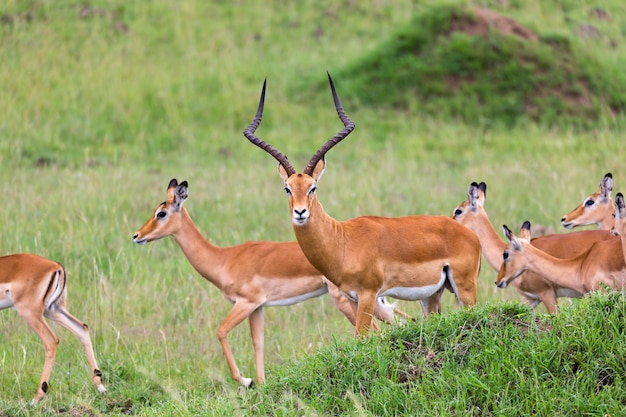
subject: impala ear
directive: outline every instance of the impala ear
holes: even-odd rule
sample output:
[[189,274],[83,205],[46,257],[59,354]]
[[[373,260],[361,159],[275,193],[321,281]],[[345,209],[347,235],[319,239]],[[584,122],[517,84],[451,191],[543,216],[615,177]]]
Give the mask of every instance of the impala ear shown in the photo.
[[183,204],[186,200],[188,197],[188,185],[187,181],[183,181],[181,184],[176,187],[174,197],[174,202],[176,211],[179,211]]
[[470,204],[471,211],[475,211],[479,204],[479,190],[478,185],[476,182],[472,182],[468,190],[468,200]]
[[529,221],[525,221],[522,225],[520,229],[520,233],[519,237],[525,240],[530,241],[531,229],[531,224]]
[[507,226],[508,225],[503,225],[503,230],[506,237],[509,241],[512,241],[513,237],[513,233],[512,232]]
[[615,200],[615,204],[617,211],[621,218],[622,217],[623,217],[624,212],[626,209],[626,205],[623,194],[620,192],[616,194]]
[[613,189],[613,182],[612,175],[611,173],[607,173],[602,180],[600,184],[600,190],[602,194],[603,199],[610,199],[610,195]]
[[312,173],[312,178],[317,182],[324,172],[325,168],[325,156],[318,161]]
[[176,188],[178,185],[178,183],[176,179],[174,178],[170,180],[167,190],[168,198],[168,200],[174,200],[174,196]]
[[286,182],[289,177],[289,175],[287,171],[284,166],[280,163],[278,165],[278,170],[280,175],[284,182]]

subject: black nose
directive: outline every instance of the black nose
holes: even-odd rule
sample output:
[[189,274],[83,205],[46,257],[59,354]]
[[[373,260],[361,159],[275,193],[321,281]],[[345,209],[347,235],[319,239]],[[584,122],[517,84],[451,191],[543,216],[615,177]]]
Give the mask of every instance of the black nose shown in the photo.
[[138,237],[138,233],[135,233],[133,236],[133,240],[137,238]]
[[302,211],[299,211],[295,209],[294,208],[294,212],[299,216],[302,217],[305,212],[306,214],[306,208],[302,209]]
[[561,222],[564,222],[565,221],[565,217],[564,216],[561,220]]

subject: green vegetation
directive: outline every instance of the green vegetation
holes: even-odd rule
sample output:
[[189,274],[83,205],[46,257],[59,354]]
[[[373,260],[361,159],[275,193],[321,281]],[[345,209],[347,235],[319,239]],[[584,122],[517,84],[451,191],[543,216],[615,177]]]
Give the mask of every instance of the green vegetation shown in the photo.
[[[248,240],[293,240],[286,202],[274,160],[248,143],[241,133],[254,116],[263,78],[269,79],[264,122],[256,133],[285,153],[299,170],[318,147],[340,129],[326,82],[327,69],[333,76],[346,111],[357,123],[356,131],[327,155],[327,170],[317,189],[326,211],[339,220],[361,215],[451,214],[472,181],[485,181],[489,187],[486,208],[494,225],[518,226],[526,219],[553,232],[562,232],[559,219],[596,188],[606,172],[613,172],[616,192],[624,192],[623,109],[626,19],[621,1],[607,0],[595,5],[577,1],[428,1],[358,2],[310,1],[290,2],[130,2],[118,0],[7,1],[0,4],[0,127],[1,253],[34,252],[64,263],[69,275],[68,308],[88,324],[109,393],[99,396],[89,380],[81,346],[65,329],[55,329],[61,340],[47,398],[36,408],[29,407],[42,368],[44,351],[39,340],[12,309],[0,313],[0,415],[313,415],[318,414],[375,415],[405,411],[412,414],[519,414],[523,415],[622,414],[624,390],[623,298],[616,294],[583,300],[561,300],[562,315],[544,318],[542,306],[530,313],[512,302],[520,299],[514,291],[494,288],[495,273],[484,263],[476,311],[459,311],[449,293],[444,296],[443,316],[422,320],[418,303],[400,302],[399,307],[418,318],[416,323],[389,328],[365,341],[352,340],[352,328],[325,296],[290,308],[266,308],[266,386],[243,391],[231,379],[214,332],[232,306],[193,270],[171,238],[139,247],[131,237],[163,199],[170,178],[190,181],[190,197],[185,206],[204,235],[218,245],[233,245]],[[453,12],[470,17],[474,5],[492,8],[538,34],[540,40],[531,45],[493,31],[480,40],[457,31],[446,38],[434,23]],[[435,75],[490,66],[495,52],[536,57],[524,63],[506,62],[520,91],[501,90],[512,78],[458,84],[447,93]],[[228,337],[243,374],[254,376],[254,354],[245,323]],[[429,80],[416,88],[408,70],[421,62],[399,50],[415,51],[408,40],[421,33],[431,37],[420,51],[431,60]],[[538,76],[555,85],[556,96],[540,97],[555,108],[522,114],[518,100],[528,100]],[[589,92],[589,107],[554,102],[570,89]],[[581,28],[595,27],[598,36],[582,36]],[[531,72],[540,63],[556,72]],[[457,51],[458,60],[448,61],[449,51]],[[566,57],[568,66],[558,66],[558,57]],[[326,369],[336,369],[330,385]],[[565,79],[578,84],[561,89]]]
[[482,306],[474,310],[438,317],[422,322],[391,328],[364,341],[358,340],[332,344],[320,350],[317,355],[296,361],[290,366],[281,368],[259,394],[260,399],[257,409],[260,415],[301,415],[303,403],[321,415],[347,415],[358,406],[364,415],[597,415],[616,414],[623,410],[626,394],[623,386],[626,375],[624,357],[626,348],[623,341],[625,335],[626,301],[621,292],[601,296],[596,294],[556,316],[538,316],[516,303],[502,303]]
[[423,14],[419,14],[407,25],[403,26],[378,48],[345,70],[345,78],[350,79],[357,98],[369,106],[385,105],[447,118],[458,118],[468,123],[490,126],[494,124],[513,125],[520,119],[533,119],[547,126],[560,125],[593,128],[600,119],[619,120],[626,109],[626,95],[621,87],[626,85],[626,74],[615,61],[610,66],[566,36],[555,34],[539,34],[523,27],[517,22],[482,8],[446,6],[434,8]]

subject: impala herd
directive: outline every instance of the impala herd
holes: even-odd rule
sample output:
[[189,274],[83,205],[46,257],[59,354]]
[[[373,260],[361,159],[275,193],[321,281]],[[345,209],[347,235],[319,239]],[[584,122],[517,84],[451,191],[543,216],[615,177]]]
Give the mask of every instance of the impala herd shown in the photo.
[[[378,328],[377,320],[390,323],[411,318],[386,300],[386,296],[404,300],[419,300],[425,315],[439,313],[442,294],[446,290],[453,293],[460,306],[475,306],[482,255],[497,274],[496,284],[500,289],[512,284],[532,309],[542,302],[549,313],[557,313],[558,297],[581,297],[592,291],[608,289],[622,290],[626,284],[626,206],[621,192],[612,200],[613,179],[610,172],[603,177],[598,190],[560,220],[564,228],[570,229],[578,226],[597,225],[598,230],[588,230],[530,238],[530,221],[523,222],[518,235],[503,225],[506,241],[501,239],[485,211],[487,185],[483,182],[470,184],[466,200],[453,210],[452,216],[417,215],[401,217],[364,216],[342,221],[334,219],[325,212],[317,194],[317,185],[326,167],[325,154],[354,130],[355,124],[344,112],[331,77],[327,75],[336,111],[344,127],[315,152],[302,172],[297,172],[284,154],[254,134],[263,116],[266,86],[264,82],[256,116],[243,133],[246,138],[276,159],[288,201],[290,218],[296,241],[286,242],[253,241],[229,247],[219,247],[207,240],[197,228],[183,205],[188,197],[188,183],[172,179],[167,186],[167,199],[158,205],[145,223],[133,236],[134,243],[143,244],[169,236],[175,240],[194,269],[215,286],[233,306],[218,328],[217,335],[232,377],[243,386],[250,386],[254,380],[241,375],[226,337],[233,328],[248,319],[256,358],[256,382],[264,382],[264,307],[292,305],[329,292],[335,305],[355,327],[355,333],[360,336]],[[101,393],[106,391],[95,357],[87,325],[70,314],[66,308],[66,271],[59,263],[31,254],[14,254],[0,257],[0,309],[13,307],[41,339],[46,350],[43,371],[32,403],[37,403],[45,396],[59,340],[43,317],[49,318],[72,332],[84,346],[93,382]]]

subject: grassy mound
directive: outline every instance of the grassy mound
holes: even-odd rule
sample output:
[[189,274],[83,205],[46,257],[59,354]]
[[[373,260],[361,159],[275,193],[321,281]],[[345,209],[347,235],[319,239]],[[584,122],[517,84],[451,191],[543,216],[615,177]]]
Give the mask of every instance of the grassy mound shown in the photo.
[[345,415],[360,409],[363,415],[545,415],[618,414],[626,402],[626,339],[626,298],[618,292],[605,295],[595,294],[564,309],[556,316],[539,315],[518,304],[500,304],[481,307],[392,328],[388,331],[368,338],[330,346],[281,370],[279,375],[272,375],[267,385],[262,388],[258,411],[264,415],[277,415],[271,410],[282,410],[288,415],[314,411],[326,415]]
[[626,78],[620,68],[609,68],[589,53],[576,46],[567,36],[543,35],[523,27],[515,21],[489,9],[445,6],[432,9],[427,13],[416,16],[412,23],[400,29],[377,49],[346,69],[341,78],[346,83],[352,83],[350,91],[364,104],[370,106],[387,106],[446,117],[458,118],[473,124],[487,125],[498,123],[510,126],[518,122],[521,118],[534,120],[547,125],[565,125],[585,127],[604,118],[611,120],[626,109]]

